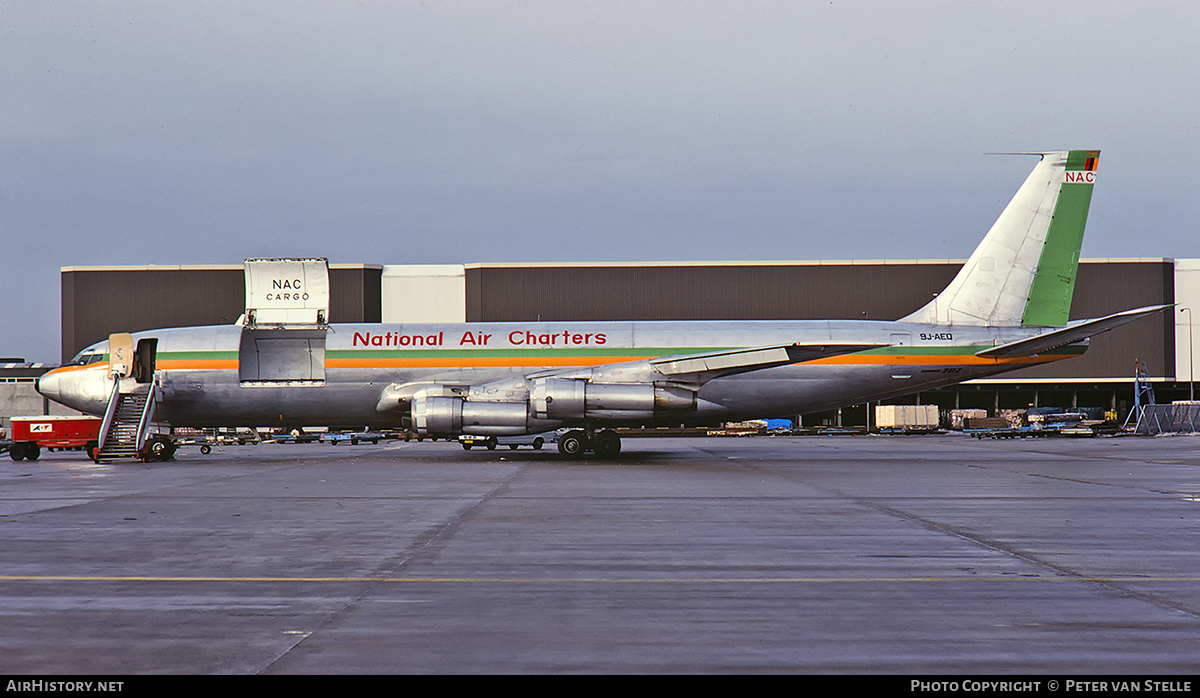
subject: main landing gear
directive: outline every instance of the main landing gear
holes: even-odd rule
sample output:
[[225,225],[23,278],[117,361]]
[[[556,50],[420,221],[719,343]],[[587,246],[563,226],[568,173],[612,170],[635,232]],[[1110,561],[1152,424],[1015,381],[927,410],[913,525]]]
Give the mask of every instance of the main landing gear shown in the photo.
[[582,458],[590,451],[598,457],[609,458],[617,456],[621,450],[621,443],[619,435],[609,429],[594,433],[589,430],[573,429],[560,436],[558,442],[558,450],[561,455],[574,459]]

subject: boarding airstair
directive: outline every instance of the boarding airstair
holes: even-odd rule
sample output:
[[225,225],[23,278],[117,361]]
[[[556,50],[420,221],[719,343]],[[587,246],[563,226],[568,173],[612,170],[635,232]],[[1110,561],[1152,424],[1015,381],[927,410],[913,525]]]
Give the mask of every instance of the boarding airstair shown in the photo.
[[127,459],[148,460],[165,460],[170,458],[175,449],[173,440],[151,432],[157,404],[158,388],[154,373],[156,345],[157,340],[150,338],[140,339],[138,349],[134,350],[132,337],[128,334],[113,334],[109,340],[110,367],[109,374],[113,386],[98,437],[98,446],[91,457],[97,462]]
[[133,382],[126,379],[114,381],[114,386],[100,431],[98,448],[95,455],[96,462],[124,459],[145,459],[147,437],[156,404],[154,386],[134,384],[132,388],[121,385]]

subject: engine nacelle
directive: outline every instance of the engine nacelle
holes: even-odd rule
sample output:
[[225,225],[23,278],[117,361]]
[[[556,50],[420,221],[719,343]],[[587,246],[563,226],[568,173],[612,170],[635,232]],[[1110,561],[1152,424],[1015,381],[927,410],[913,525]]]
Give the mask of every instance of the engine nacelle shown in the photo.
[[546,378],[535,380],[530,395],[534,416],[540,419],[572,420],[577,419],[650,419],[665,412],[694,410],[696,406],[696,392],[680,386],[643,383],[615,384],[590,383],[583,380],[560,378]]
[[542,424],[530,419],[527,402],[476,402],[457,397],[435,396],[418,396],[413,399],[411,412],[414,429],[420,434],[443,435],[473,434],[478,435],[520,435],[557,427],[557,423]]
[[411,405],[411,414],[413,427],[419,434],[434,435],[453,435],[461,433],[463,399],[454,397],[430,396],[413,397]]
[[590,383],[581,379],[548,378],[535,380],[526,400],[480,400],[463,397],[474,393],[463,386],[432,385],[416,391],[412,396],[411,413],[413,428],[420,434],[446,436],[463,434],[504,436],[542,432],[559,427],[565,421],[594,420],[638,420],[655,418],[669,412],[689,411],[696,408],[696,392],[685,387],[644,383]]

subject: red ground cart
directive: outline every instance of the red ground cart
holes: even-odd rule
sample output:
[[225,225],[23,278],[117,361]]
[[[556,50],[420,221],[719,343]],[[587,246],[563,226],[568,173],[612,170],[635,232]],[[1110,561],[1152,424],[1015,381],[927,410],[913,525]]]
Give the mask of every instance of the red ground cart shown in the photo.
[[10,455],[13,460],[37,460],[40,456],[42,447],[53,448],[85,450],[90,458],[98,444],[98,437],[102,419],[94,416],[15,416],[12,420]]

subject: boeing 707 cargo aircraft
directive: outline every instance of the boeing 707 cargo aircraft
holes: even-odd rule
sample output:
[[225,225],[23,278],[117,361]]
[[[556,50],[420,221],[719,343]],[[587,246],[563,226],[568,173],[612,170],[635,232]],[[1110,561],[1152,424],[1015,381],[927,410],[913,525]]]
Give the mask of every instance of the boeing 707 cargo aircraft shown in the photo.
[[[1037,165],[949,286],[925,306],[896,321],[533,322],[445,324],[327,324],[321,311],[303,328],[249,314],[236,325],[166,329],[117,336],[84,349],[76,360],[41,377],[37,389],[46,397],[106,419],[100,439],[112,442],[118,422],[138,422],[134,450],[145,458],[174,450],[167,436],[153,434],[153,422],[192,427],[239,425],[402,428],[433,437],[519,435],[566,428],[558,447],[565,456],[613,456],[621,450],[618,426],[701,424],[811,412],[890,398],[1075,356],[1085,351],[1088,338],[1167,307],[1146,307],[1068,324],[1080,248],[1097,169],[1098,150],[1043,152]],[[276,282],[276,297],[297,295],[288,283]],[[122,395],[145,395],[130,409]],[[140,419],[120,415],[140,411]]]

